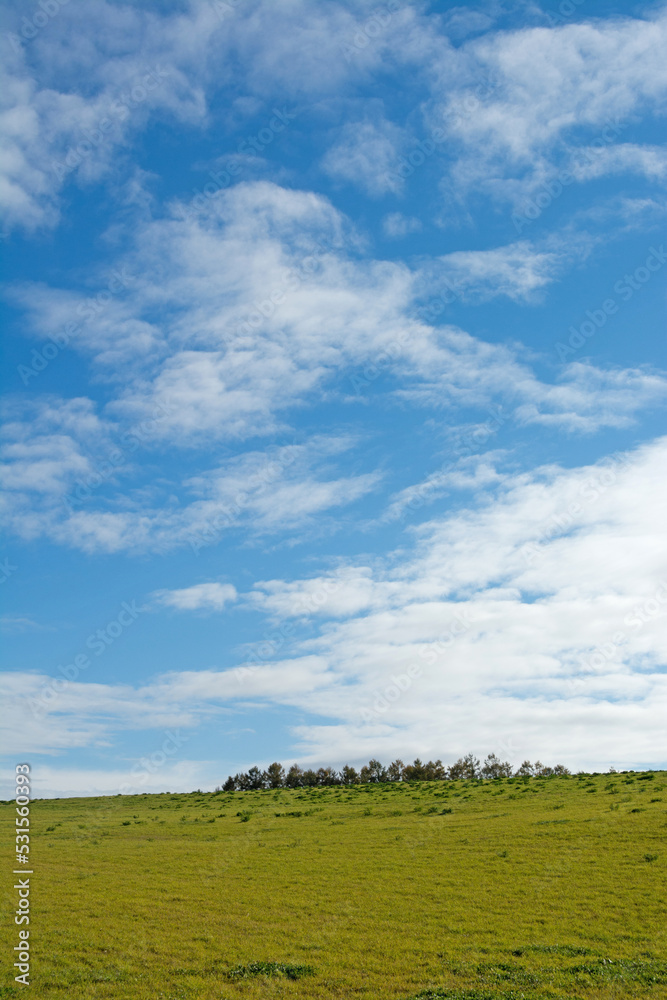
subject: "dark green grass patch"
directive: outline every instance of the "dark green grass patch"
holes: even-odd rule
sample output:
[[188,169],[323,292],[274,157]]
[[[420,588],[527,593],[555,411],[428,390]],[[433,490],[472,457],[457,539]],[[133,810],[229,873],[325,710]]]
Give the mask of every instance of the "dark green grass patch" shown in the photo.
[[667,962],[654,960],[601,959],[597,962],[578,965],[565,971],[574,976],[585,976],[590,977],[597,981],[621,983],[639,983],[644,986],[667,985]]
[[291,980],[295,980],[314,975],[315,971],[313,966],[302,964],[267,962],[254,962],[247,965],[238,966],[228,972],[228,978],[235,980],[261,976],[284,977]]
[[549,994],[530,992],[518,992],[514,990],[499,992],[486,989],[429,988],[414,995],[408,1000],[573,1000],[560,994],[548,993]]
[[569,957],[587,956],[595,954],[592,950],[588,948],[580,946],[554,944],[556,945],[527,945],[512,951],[513,956],[520,956],[529,952],[541,954],[559,955]]

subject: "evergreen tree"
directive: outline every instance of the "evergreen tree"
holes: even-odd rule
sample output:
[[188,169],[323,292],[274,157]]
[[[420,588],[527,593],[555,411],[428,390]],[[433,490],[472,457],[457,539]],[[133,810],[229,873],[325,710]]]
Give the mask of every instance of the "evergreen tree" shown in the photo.
[[387,767],[387,780],[395,782],[402,780],[405,765],[403,763],[401,759],[396,759]]
[[293,764],[288,771],[285,780],[285,786],[289,788],[303,787],[303,771],[297,764]]
[[283,766],[277,762],[273,762],[264,773],[264,784],[270,788],[278,788],[283,787],[285,780],[285,772]]
[[494,753],[490,753],[487,757],[481,770],[481,777],[488,779],[494,779],[512,776],[512,765],[508,762],[502,762]]

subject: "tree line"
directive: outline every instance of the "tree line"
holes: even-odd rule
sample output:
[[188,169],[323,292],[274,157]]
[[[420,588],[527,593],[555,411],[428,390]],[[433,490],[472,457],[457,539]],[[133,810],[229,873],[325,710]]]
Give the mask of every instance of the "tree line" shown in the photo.
[[418,758],[411,764],[405,764],[399,758],[385,767],[379,760],[372,759],[358,770],[346,764],[339,772],[330,767],[315,769],[303,769],[294,763],[287,771],[280,762],[274,762],[264,771],[254,765],[248,771],[231,776],[215,791],[255,790],[271,788],[294,788],[406,781],[428,781],[470,779],[494,779],[510,777],[563,776],[571,773],[564,765],[558,764],[554,767],[545,766],[539,761],[532,763],[526,759],[515,772],[509,762],[501,760],[491,752],[482,764],[473,754],[468,754],[446,768],[440,759],[424,763]]

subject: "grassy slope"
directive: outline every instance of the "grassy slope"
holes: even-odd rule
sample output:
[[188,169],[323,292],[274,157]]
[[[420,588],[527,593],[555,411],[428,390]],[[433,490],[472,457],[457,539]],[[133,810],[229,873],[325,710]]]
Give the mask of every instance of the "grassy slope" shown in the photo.
[[[665,881],[666,773],[645,781],[639,774],[485,782],[445,782],[296,790],[37,801],[32,807],[33,996],[43,998],[126,998],[341,997],[406,998],[432,987],[431,996],[478,998],[574,998],[667,997],[667,959]],[[11,924],[16,894],[7,875],[3,891],[2,996],[13,996],[10,953],[16,938]],[[229,979],[228,971],[255,961],[313,965],[316,974],[293,980],[282,974]],[[14,824],[13,805],[2,805],[3,841]],[[13,866],[11,843],[5,848],[6,870]]]

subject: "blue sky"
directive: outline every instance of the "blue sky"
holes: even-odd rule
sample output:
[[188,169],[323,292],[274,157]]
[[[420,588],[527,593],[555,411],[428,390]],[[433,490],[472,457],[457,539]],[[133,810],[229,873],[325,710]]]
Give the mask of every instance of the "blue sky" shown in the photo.
[[5,778],[17,760],[31,760],[37,796],[215,787],[231,772],[276,760],[315,765],[495,752],[519,765],[525,757],[581,768],[664,766],[667,569],[664,558],[665,242],[664,59],[667,11],[663,4],[576,2],[449,4],[228,0],[132,4],[46,0],[3,8],[2,302],[4,338],[2,595]]

